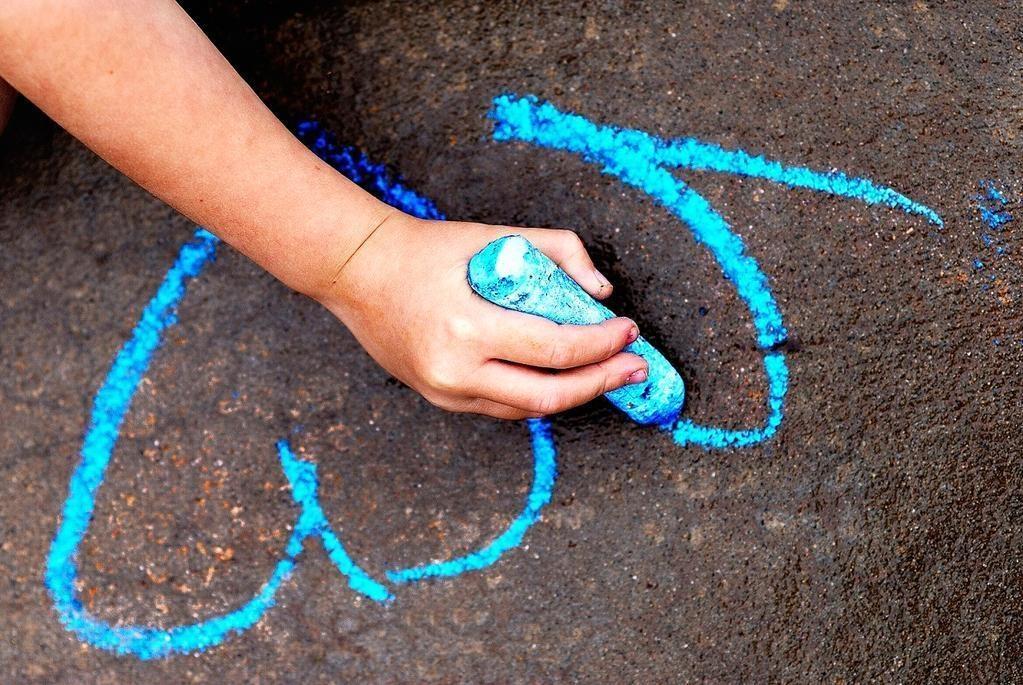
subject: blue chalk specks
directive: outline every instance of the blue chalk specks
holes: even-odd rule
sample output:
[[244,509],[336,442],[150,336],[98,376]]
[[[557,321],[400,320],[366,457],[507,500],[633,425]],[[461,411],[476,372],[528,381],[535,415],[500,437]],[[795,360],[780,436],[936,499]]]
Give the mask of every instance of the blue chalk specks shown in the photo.
[[979,182],[982,194],[973,196],[983,222],[992,230],[1001,231],[1005,225],[1012,221],[1013,215],[1006,209],[1009,203],[1004,194],[998,189],[993,181],[988,180]]
[[[593,324],[615,317],[614,313],[595,300],[550,259],[521,236],[511,235],[494,240],[471,258],[468,268],[468,280],[475,292],[494,304],[517,311],[544,317],[561,324]],[[606,394],[607,399],[638,423],[662,425],[673,422],[681,411],[685,395],[684,381],[668,360],[641,336],[625,350],[641,356],[648,362],[648,377],[645,382],[622,387]]]
[[983,180],[978,183],[981,192],[972,197],[981,221],[980,232],[980,240],[984,248],[989,248],[981,256],[973,259],[972,264],[975,272],[985,271],[986,281],[980,285],[982,291],[987,292],[991,290],[991,283],[1007,275],[1006,269],[1007,263],[1000,259],[1010,251],[1010,242],[1014,237],[1013,232],[1006,229],[1015,219],[1010,209],[1012,206],[1005,193],[998,188],[993,180]]

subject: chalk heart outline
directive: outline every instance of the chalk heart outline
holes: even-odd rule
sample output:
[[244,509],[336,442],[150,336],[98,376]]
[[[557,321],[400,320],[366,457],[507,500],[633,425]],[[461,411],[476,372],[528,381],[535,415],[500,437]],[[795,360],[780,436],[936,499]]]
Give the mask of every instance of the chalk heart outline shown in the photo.
[[[741,430],[699,425],[685,418],[663,428],[680,445],[694,444],[708,449],[749,447],[769,439],[780,427],[789,380],[785,355],[779,348],[787,334],[766,276],[721,215],[702,196],[670,172],[682,168],[768,179],[781,184],[889,206],[943,225],[937,213],[891,189],[837,172],[818,172],[692,139],[664,140],[641,131],[602,126],[532,97],[507,94],[495,98],[491,112],[497,141],[523,141],[541,147],[572,152],[646,194],[675,215],[712,254],[751,312],[768,382],[767,417],[758,427]],[[112,625],[89,614],[77,596],[77,552],[89,526],[96,499],[133,396],[168,328],[176,323],[176,310],[189,285],[214,258],[220,240],[202,228],[183,246],[125,345],[120,349],[93,403],[90,421],[46,563],[45,582],[62,624],[82,641],[114,653],[148,659],[202,651],[254,626],[274,604],[276,592],[293,572],[307,538],[318,537],[329,558],[354,591],[383,604],[395,600],[389,588],[355,563],[325,516],[318,500],[316,466],[295,456],[286,440],[277,442],[278,457],[298,509],[296,523],[279,560],[260,589],[238,608],[197,622],[164,628],[141,625]],[[486,546],[457,558],[384,572],[386,579],[395,585],[484,569],[519,544],[550,499],[556,476],[556,450],[548,420],[527,421],[533,454],[533,482],[521,513]],[[299,124],[297,134],[328,163],[399,209],[423,218],[440,219],[444,216],[430,200],[414,192],[386,170],[352,149],[336,146],[331,135],[313,120]]]

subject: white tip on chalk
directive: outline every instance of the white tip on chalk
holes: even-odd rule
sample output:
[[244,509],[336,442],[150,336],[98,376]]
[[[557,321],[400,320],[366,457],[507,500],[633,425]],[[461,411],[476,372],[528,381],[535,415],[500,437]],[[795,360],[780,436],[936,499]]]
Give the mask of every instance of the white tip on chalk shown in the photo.
[[522,237],[516,235],[507,237],[504,241],[495,263],[494,268],[496,275],[502,278],[517,277],[523,272],[525,265],[524,258],[531,245]]

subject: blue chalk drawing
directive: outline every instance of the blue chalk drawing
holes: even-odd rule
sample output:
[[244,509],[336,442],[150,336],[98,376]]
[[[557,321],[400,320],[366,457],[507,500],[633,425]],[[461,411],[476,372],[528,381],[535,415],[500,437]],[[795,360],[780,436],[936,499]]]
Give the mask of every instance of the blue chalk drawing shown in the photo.
[[688,419],[680,419],[670,430],[678,445],[696,444],[707,448],[748,447],[772,437],[781,424],[789,377],[784,353],[776,350],[788,335],[767,278],[754,258],[746,254],[742,240],[703,196],[670,173],[669,168],[683,168],[767,179],[794,188],[804,188],[874,204],[884,205],[923,217],[940,227],[943,222],[935,211],[888,188],[835,171],[819,172],[724,148],[692,139],[664,140],[641,131],[598,125],[579,115],[567,113],[532,96],[506,94],[495,98],[490,115],[495,122],[494,138],[503,141],[519,140],[543,147],[571,152],[601,167],[603,172],[645,192],[689,227],[697,241],[709,249],[751,313],[759,345],[764,352],[764,366],[768,388],[768,417],[759,427],[743,430],[699,425]]
[[330,528],[317,501],[315,465],[295,459],[283,440],[278,446],[282,467],[292,487],[292,497],[302,511],[286,547],[285,554],[256,595],[238,609],[197,623],[166,629],[125,625],[112,625],[91,616],[76,597],[77,567],[74,559],[91,521],[97,492],[101,486],[127,410],[165,330],[176,322],[176,309],[188,285],[214,257],[219,239],[200,228],[192,241],[185,244],[136,326],[130,339],[120,351],[94,401],[90,422],[81,451],[81,460],[72,475],[60,525],[52,543],[47,560],[45,582],[64,625],[90,644],[124,654],[132,654],[144,659],[202,650],[254,625],[274,601],[275,592],[292,571],[306,537],[319,536],[332,561],[347,578],[351,588],[379,602],[391,598],[387,590],[356,566]]
[[[177,322],[176,311],[189,285],[215,257],[219,239],[199,228],[191,241],[186,242],[115,359],[94,401],[78,464],[72,474],[62,516],[46,561],[45,583],[62,623],[84,641],[99,648],[144,659],[200,652],[252,627],[274,605],[276,593],[294,570],[307,538],[318,538],[328,556],[353,591],[384,605],[394,599],[390,591],[352,559],[320,507],[315,465],[296,456],[284,438],[275,447],[299,514],[282,556],[258,591],[237,609],[193,623],[166,628],[112,624],[92,616],[76,596],[78,548],[87,533],[97,497],[131,401],[167,329]],[[784,353],[777,349],[787,336],[782,317],[765,275],[726,222],[701,195],[670,174],[669,168],[703,169],[759,178],[900,209],[942,225],[937,213],[887,188],[836,172],[815,172],[690,139],[666,141],[641,132],[596,125],[578,115],[565,113],[534,98],[505,95],[494,99],[495,140],[521,140],[545,147],[573,152],[649,195],[686,223],[698,241],[708,247],[750,311],[764,355],[764,367],[768,382],[768,417],[760,427],[740,431],[696,424],[686,418],[666,427],[678,443],[714,448],[750,446],[772,437],[780,425],[789,381]],[[385,578],[396,585],[433,577],[450,577],[489,566],[519,544],[551,498],[556,475],[556,449],[548,420],[528,420],[533,456],[533,480],[521,513],[486,546],[455,558],[386,571]],[[300,123],[296,133],[324,160],[395,207],[424,219],[443,219],[443,214],[429,201],[360,153],[338,145],[315,120]]]
[[[394,596],[353,560],[326,518],[318,500],[316,466],[295,456],[286,440],[277,442],[279,460],[300,513],[282,556],[258,592],[238,609],[194,623],[168,628],[110,624],[91,615],[77,597],[77,552],[91,521],[96,499],[133,396],[168,328],[177,322],[176,312],[189,284],[215,256],[219,238],[201,228],[182,246],[176,260],[145,309],[128,342],[120,350],[94,400],[89,425],[80,454],[80,461],[72,475],[60,522],[46,562],[45,582],[62,623],[82,640],[97,647],[146,659],[202,651],[254,626],[274,603],[277,591],[293,571],[306,539],[317,536],[332,563],[347,579],[350,589],[378,602],[389,602]],[[550,499],[556,472],[556,450],[547,420],[529,421],[535,458],[533,483],[522,513],[490,544],[457,560],[388,572],[395,582],[407,582],[418,577],[451,575],[459,571],[482,568],[495,562],[504,552],[518,545],[528,528],[538,519],[540,510]],[[444,217],[432,202],[410,190],[380,166],[348,148],[338,148],[316,122],[305,122],[298,127],[299,136],[329,163],[405,212],[430,220]]]

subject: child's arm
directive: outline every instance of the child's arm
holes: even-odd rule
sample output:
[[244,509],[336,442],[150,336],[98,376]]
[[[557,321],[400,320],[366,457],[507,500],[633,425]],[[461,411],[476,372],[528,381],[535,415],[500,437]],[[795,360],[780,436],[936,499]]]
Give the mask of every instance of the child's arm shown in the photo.
[[[0,76],[98,154],[161,199],[220,236],[291,287],[317,299],[341,319],[382,366],[441,407],[511,418],[555,412],[577,405],[646,373],[642,359],[619,351],[637,334],[633,323],[621,318],[588,327],[559,326],[542,319],[500,309],[471,294],[464,271],[471,254],[509,229],[472,224],[420,221],[387,207],[321,161],[287,131],[177,4],[168,0],[3,0],[0,4]],[[573,233],[539,229],[513,229],[527,236],[594,296],[610,291]]]

